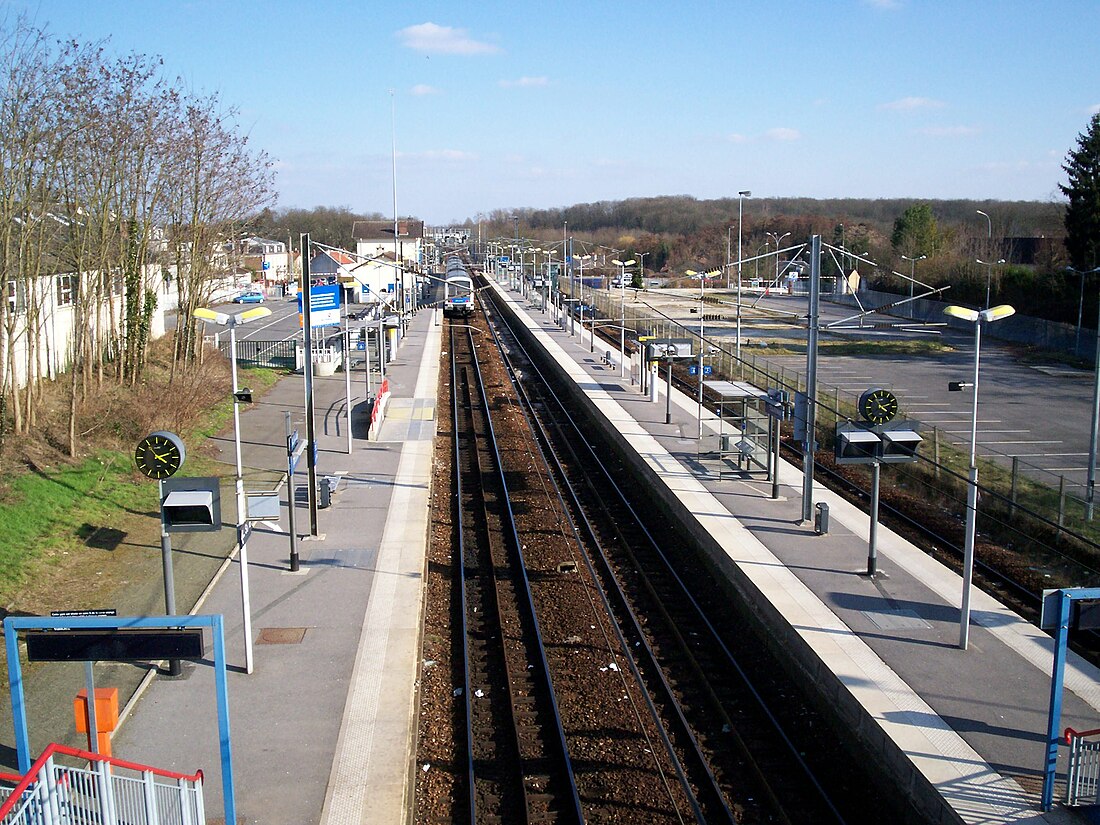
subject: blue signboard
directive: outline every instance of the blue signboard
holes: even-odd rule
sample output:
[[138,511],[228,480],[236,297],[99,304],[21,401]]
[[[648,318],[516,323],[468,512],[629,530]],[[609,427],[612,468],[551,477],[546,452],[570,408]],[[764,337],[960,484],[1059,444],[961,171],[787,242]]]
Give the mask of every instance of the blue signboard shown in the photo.
[[[713,367],[710,365],[703,365],[703,375],[711,375],[713,371]],[[698,375],[698,365],[693,364],[689,366],[689,375]]]
[[[311,286],[309,290],[310,296],[311,326],[315,328],[340,324],[340,287],[337,283],[331,285]],[[298,308],[300,325],[304,323],[303,317],[302,292],[298,293]]]

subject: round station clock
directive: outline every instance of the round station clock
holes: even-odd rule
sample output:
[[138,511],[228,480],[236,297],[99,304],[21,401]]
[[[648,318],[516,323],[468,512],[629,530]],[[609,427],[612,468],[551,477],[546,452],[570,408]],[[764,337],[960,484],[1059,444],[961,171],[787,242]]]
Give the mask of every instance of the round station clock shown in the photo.
[[185,448],[180,438],[172,432],[157,431],[143,438],[137,445],[135,451],[135,459],[138,469],[149,478],[160,480],[170,477],[182,467],[185,459]]
[[873,388],[865,391],[860,397],[858,403],[858,409],[861,416],[871,424],[880,425],[891,421],[896,415],[898,411],[898,402],[896,396],[890,391],[880,388]]

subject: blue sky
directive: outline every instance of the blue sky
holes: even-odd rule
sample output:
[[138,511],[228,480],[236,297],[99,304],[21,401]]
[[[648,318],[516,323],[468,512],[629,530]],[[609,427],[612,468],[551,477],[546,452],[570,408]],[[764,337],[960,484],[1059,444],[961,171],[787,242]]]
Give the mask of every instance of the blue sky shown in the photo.
[[1100,111],[1100,1],[791,0],[771,2],[484,2],[294,2],[54,0],[0,0],[8,15],[24,11],[54,34],[89,41],[110,37],[109,51],[160,55],[166,72],[200,93],[216,92],[240,110],[240,125],[277,163],[280,207],[328,205],[392,214],[391,133],[396,133],[398,210],[437,224],[513,207],[548,207],[666,193],[719,198],[747,188],[756,196],[1054,199],[1064,176],[1060,166],[1093,113]]

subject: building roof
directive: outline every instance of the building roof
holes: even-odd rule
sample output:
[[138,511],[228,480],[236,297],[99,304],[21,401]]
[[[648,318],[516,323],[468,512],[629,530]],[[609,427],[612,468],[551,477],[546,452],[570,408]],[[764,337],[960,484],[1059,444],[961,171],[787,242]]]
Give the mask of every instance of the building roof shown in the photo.
[[[394,238],[394,221],[374,220],[372,221],[354,221],[353,226],[353,235],[356,241],[367,240],[390,239]],[[398,239],[422,239],[424,232],[424,221],[409,219],[399,219],[397,223]]]

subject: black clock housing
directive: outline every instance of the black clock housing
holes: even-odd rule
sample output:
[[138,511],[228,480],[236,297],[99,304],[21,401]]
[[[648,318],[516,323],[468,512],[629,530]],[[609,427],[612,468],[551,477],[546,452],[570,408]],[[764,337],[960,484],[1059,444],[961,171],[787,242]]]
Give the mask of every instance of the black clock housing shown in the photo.
[[139,441],[135,449],[135,461],[139,471],[149,478],[158,480],[169,478],[181,469],[185,459],[185,449],[182,441],[176,434],[165,431],[158,431],[148,435]]
[[858,409],[861,416],[870,423],[876,425],[880,425],[890,422],[898,413],[898,402],[896,396],[890,391],[880,388],[872,388],[865,391],[859,398]]

